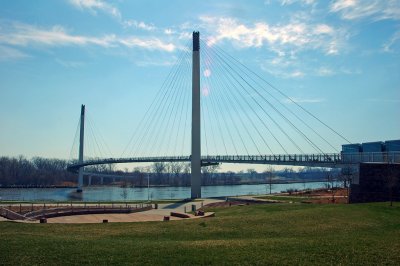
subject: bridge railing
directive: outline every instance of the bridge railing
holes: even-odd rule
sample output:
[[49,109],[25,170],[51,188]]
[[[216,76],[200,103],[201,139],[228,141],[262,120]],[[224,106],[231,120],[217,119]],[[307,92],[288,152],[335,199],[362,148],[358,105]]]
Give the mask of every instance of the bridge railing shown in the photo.
[[201,160],[212,162],[251,162],[264,162],[268,163],[279,162],[294,162],[310,163],[343,164],[376,162],[385,163],[400,163],[400,152],[370,152],[368,153],[362,152],[360,153],[344,153],[322,154],[301,154],[279,155],[249,155],[215,156],[203,156]]
[[148,162],[157,161],[161,162],[166,161],[189,161],[189,156],[158,156],[150,157],[152,156],[148,156],[146,157],[139,157],[119,158],[110,158],[94,159],[86,160],[85,163],[99,162],[100,161],[104,163],[108,163],[125,162],[127,161],[131,162]]
[[0,208],[0,216],[1,216],[10,220],[22,220],[26,218],[24,216],[20,214],[5,208],[1,207]]
[[225,156],[203,156],[201,160],[208,161],[219,161],[232,162],[236,161],[245,162],[245,161],[254,162],[315,162],[324,163],[322,162],[331,163],[337,163],[341,162],[341,154],[335,154],[301,154],[279,155],[235,155],[229,156],[231,155]]
[[170,161],[181,162],[190,161],[190,156],[163,156],[151,157],[147,156],[149,157],[141,157],[119,158],[92,158],[84,161],[83,163],[75,162],[67,166],[67,171],[77,172],[80,167],[89,166],[89,165],[106,164],[122,163],[133,162],[172,162]]

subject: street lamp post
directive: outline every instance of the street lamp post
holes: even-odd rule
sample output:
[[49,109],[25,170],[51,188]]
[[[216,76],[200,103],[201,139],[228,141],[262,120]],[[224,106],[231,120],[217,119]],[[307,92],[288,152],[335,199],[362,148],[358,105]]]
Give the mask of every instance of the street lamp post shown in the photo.
[[147,195],[148,193],[148,201],[150,201],[150,197],[149,186],[150,182],[149,184],[149,175],[150,175],[148,172],[147,177],[147,182],[148,180],[147,184],[148,182],[148,188],[147,193],[148,191]]

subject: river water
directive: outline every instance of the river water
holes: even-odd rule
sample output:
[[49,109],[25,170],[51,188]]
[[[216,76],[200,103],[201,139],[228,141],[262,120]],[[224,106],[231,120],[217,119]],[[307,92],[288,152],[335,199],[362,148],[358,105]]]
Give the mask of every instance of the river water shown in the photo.
[[[30,200],[65,201],[73,200],[92,201],[114,201],[137,200],[176,199],[181,199],[190,198],[190,187],[160,187],[140,188],[125,188],[109,186],[101,186],[97,187],[84,187],[83,193],[79,194],[75,193],[75,189],[71,188],[4,188],[0,189],[0,200]],[[204,186],[202,188],[202,197],[209,197],[234,196],[241,195],[252,195],[265,194],[269,193],[269,184],[259,184],[257,185]],[[325,182],[315,182],[311,183],[274,184],[272,184],[272,193],[282,192],[288,189],[308,189],[321,188],[325,186]]]

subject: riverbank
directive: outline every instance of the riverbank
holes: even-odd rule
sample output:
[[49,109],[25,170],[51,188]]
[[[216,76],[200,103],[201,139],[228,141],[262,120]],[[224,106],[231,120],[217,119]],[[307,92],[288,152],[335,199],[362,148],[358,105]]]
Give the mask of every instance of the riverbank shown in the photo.
[[[173,212],[190,216],[189,212],[195,210],[213,207],[228,207],[254,204],[279,203],[297,203],[338,204],[348,203],[348,190],[337,188],[335,189],[320,189],[256,196],[249,195],[245,196],[199,199],[193,200],[189,199],[177,201],[137,202],[96,202],[46,202],[40,203],[14,202],[0,203],[0,208],[3,212],[0,214],[12,220],[20,220],[28,222],[36,221],[40,218],[50,218],[49,223],[98,223],[109,218],[114,222],[162,221]],[[192,215],[191,217],[174,217],[171,219],[192,218],[198,218]],[[9,217],[4,215],[4,213],[12,215]]]
[[[104,187],[84,187],[83,193],[76,193],[76,188],[40,188],[20,189],[16,188],[8,189],[0,189],[0,200],[7,201],[52,201],[61,202],[80,201],[84,202],[113,201],[143,201],[166,200],[170,199],[175,200],[185,199],[190,197],[190,187],[152,187],[148,188],[114,187],[106,186]],[[216,186],[202,186],[202,197],[216,197],[248,195],[262,195],[267,193],[271,190],[272,193],[281,193],[282,191],[312,189],[325,187],[326,182],[315,182],[311,183],[274,184],[248,185]]]

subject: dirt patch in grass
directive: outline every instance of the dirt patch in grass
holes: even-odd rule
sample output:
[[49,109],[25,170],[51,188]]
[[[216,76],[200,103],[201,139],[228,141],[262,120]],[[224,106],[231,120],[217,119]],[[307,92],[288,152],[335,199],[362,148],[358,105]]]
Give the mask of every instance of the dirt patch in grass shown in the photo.
[[343,188],[336,188],[334,189],[321,189],[300,191],[289,193],[285,193],[270,195],[263,196],[258,198],[274,200],[289,202],[310,203],[319,204],[348,204],[348,193],[347,189]]
[[247,201],[249,202],[243,201],[226,201],[222,202],[218,202],[210,203],[204,206],[203,208],[212,208],[223,207],[242,206],[258,204],[267,204],[270,202],[266,202],[258,201],[260,202],[254,201]]

